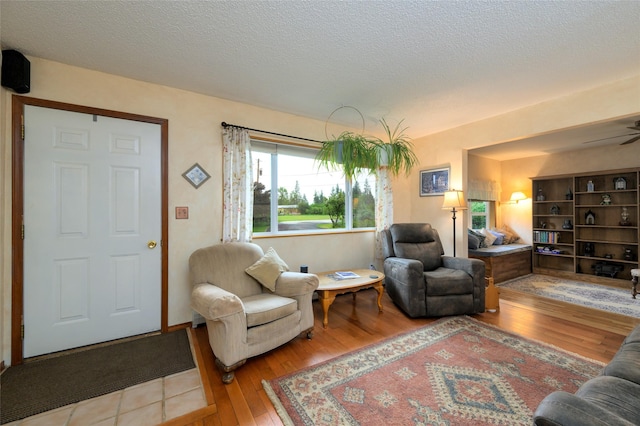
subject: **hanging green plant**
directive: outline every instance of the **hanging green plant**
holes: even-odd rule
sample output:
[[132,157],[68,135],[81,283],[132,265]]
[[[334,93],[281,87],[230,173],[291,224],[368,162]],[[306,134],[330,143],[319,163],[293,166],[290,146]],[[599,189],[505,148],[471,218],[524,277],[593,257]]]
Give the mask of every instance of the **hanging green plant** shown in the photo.
[[351,180],[360,173],[377,173],[380,166],[386,166],[392,175],[397,176],[402,172],[408,176],[414,166],[418,164],[418,160],[413,150],[413,145],[408,136],[404,133],[407,128],[401,128],[402,120],[392,131],[383,117],[380,121],[386,134],[386,140],[372,137],[369,138],[352,132],[346,131],[336,138],[332,140],[325,141],[316,156],[316,160],[319,166],[329,170],[341,167],[346,178]]
[[419,161],[413,150],[413,144],[408,136],[404,133],[407,127],[401,129],[400,126],[404,120],[401,120],[392,131],[383,117],[380,121],[385,131],[387,137],[386,141],[379,138],[372,139],[369,142],[377,147],[377,166],[386,165],[390,173],[397,177],[402,170],[407,177],[409,175],[413,167],[417,165]]
[[352,132],[345,131],[333,140],[323,142],[322,146],[315,158],[319,166],[330,170],[336,168],[340,165],[346,178],[352,181],[354,177],[363,172],[370,173],[377,169],[377,152],[373,143],[364,136],[356,134]]

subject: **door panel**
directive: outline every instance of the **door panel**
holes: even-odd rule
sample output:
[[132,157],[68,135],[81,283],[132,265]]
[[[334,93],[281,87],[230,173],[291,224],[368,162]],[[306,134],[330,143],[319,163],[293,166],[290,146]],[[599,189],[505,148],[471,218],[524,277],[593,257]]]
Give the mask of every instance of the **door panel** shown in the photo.
[[111,168],[111,192],[112,198],[110,202],[111,219],[110,223],[113,225],[112,236],[119,235],[123,236],[130,235],[139,235],[140,232],[139,227],[140,183],[139,184],[140,173],[139,169],[123,168]]
[[60,163],[56,162],[52,164],[54,172],[54,188],[56,199],[54,202],[57,207],[54,213],[56,220],[58,238],[86,238],[88,235],[88,225],[89,221],[88,214],[89,209],[88,178],[89,167],[85,164],[78,164]]
[[147,248],[147,241],[161,241],[161,158],[160,125],[33,106],[25,106],[24,226],[24,356],[29,357],[161,329],[161,250]]
[[111,268],[114,281],[112,285],[115,291],[115,303],[114,310],[111,315],[133,311],[140,309],[140,285],[141,280],[140,273],[140,256],[136,255],[123,255],[121,256],[113,256],[111,259]]
[[89,257],[74,259],[54,259],[55,274],[53,278],[53,285],[54,295],[53,299],[54,315],[54,324],[58,325],[70,322],[85,321],[89,319],[89,308],[88,289],[86,285],[89,279]]

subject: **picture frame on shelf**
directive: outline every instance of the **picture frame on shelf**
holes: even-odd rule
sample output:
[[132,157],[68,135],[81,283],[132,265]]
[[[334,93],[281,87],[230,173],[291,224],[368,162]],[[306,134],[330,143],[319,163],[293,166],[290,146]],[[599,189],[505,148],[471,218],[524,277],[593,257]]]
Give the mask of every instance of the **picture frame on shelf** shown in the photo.
[[585,214],[585,224],[588,225],[595,225],[595,214],[590,208]]
[[444,168],[431,169],[420,171],[420,196],[431,196],[444,195],[444,192],[449,190],[449,182],[450,170],[449,166]]
[[614,186],[615,190],[626,190],[627,188],[627,183],[625,178],[623,177],[619,177],[614,179]]

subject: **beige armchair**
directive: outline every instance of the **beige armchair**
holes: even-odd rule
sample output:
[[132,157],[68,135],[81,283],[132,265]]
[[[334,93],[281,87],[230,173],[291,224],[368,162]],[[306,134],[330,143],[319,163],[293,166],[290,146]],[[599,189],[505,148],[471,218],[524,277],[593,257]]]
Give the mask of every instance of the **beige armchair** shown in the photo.
[[225,243],[197,250],[190,256],[189,263],[193,287],[191,301],[191,307],[206,319],[210,345],[216,358],[216,364],[223,372],[223,383],[231,383],[234,378],[234,370],[243,365],[248,358],[267,352],[289,341],[304,332],[311,338],[314,324],[312,297],[318,285],[318,277],[314,275],[288,271],[286,265],[271,248],[265,255],[259,246],[251,243]]

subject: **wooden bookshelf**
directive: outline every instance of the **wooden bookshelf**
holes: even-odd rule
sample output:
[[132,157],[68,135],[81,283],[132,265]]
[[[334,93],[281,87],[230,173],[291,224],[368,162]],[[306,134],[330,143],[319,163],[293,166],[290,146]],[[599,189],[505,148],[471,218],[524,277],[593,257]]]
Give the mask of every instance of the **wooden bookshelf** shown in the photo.
[[[639,205],[639,195],[640,169],[624,169],[580,174],[532,178],[533,209],[532,213],[533,235],[533,272],[565,276],[576,275],[576,279],[617,285],[622,285],[621,280],[631,280],[630,270],[638,267],[640,210]],[[623,210],[628,218],[626,224],[623,219]]]

